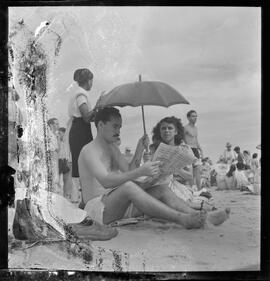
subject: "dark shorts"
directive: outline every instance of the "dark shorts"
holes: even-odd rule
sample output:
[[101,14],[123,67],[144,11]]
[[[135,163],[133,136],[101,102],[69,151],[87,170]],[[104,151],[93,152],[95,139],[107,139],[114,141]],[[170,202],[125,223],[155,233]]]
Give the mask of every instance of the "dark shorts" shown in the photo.
[[195,157],[199,159],[200,159],[200,154],[198,149],[196,148],[191,148]]
[[58,160],[59,164],[59,174],[65,174],[69,172],[70,170],[69,163],[68,165],[68,160],[66,159],[60,159]]
[[90,123],[86,123],[82,118],[74,118],[73,121],[69,136],[70,147],[72,159],[72,177],[79,177],[78,166],[78,160],[80,152],[84,145],[85,145],[93,140],[91,129],[91,125]]

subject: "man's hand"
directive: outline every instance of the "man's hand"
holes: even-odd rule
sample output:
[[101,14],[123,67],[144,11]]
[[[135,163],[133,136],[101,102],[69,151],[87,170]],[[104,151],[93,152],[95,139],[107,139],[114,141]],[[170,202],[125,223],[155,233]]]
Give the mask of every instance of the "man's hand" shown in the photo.
[[159,174],[160,170],[159,165],[160,167],[160,161],[155,161],[153,162],[149,161],[151,162],[147,162],[142,165],[139,169],[141,170],[141,176],[154,176],[158,174]]

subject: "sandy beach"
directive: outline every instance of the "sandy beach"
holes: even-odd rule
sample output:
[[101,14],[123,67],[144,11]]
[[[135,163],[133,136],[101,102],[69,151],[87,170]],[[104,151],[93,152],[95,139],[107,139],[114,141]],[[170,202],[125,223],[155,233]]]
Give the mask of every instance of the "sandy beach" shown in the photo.
[[187,230],[180,226],[170,223],[166,223],[149,220],[140,222],[136,224],[118,227],[119,233],[117,237],[108,241],[94,241],[90,243],[93,249],[93,259],[88,262],[67,252],[65,241],[49,245],[37,244],[27,249],[25,243],[20,243],[16,246],[10,247],[9,256],[9,269],[49,269],[109,271],[213,271],[260,270],[260,196],[252,195],[238,191],[217,191],[212,187],[212,194],[217,207],[231,207],[231,217],[222,225],[217,227],[211,226],[197,230]]

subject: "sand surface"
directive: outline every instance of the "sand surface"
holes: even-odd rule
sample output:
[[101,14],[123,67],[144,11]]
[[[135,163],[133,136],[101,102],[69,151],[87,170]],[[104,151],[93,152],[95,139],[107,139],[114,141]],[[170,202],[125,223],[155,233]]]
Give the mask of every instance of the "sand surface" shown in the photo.
[[65,243],[58,243],[51,245],[36,245],[30,248],[22,250],[22,247],[16,247],[9,251],[9,268],[24,269],[35,268],[77,270],[126,271],[205,271],[260,270],[260,196],[247,194],[239,191],[216,191],[212,188],[212,194],[218,208],[231,207],[231,216],[223,225],[216,227],[212,226],[206,229],[192,230],[187,230],[180,226],[170,223],[165,223],[150,221],[142,221],[135,225],[129,225],[118,227],[119,233],[117,237],[108,241],[95,241],[91,243],[93,250],[93,258],[91,262],[87,262],[81,258],[70,254],[66,249]]

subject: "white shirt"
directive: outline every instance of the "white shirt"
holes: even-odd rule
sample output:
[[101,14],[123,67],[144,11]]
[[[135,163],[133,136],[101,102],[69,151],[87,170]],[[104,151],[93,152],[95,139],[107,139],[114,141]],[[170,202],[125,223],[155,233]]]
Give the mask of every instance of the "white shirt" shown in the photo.
[[72,95],[69,104],[68,109],[68,113],[69,117],[82,117],[81,113],[79,109],[80,106],[85,103],[88,105],[89,109],[90,112],[91,108],[91,107],[88,101],[88,94],[89,92],[78,86],[74,85],[71,89],[70,91],[72,91]]
[[59,149],[59,147],[57,137],[53,131],[49,128],[48,130],[49,144],[49,150],[53,152],[56,151],[60,150]]
[[235,152],[232,150],[229,151],[226,149],[223,154],[224,160],[225,158],[226,163],[231,164],[236,158],[237,157]]

